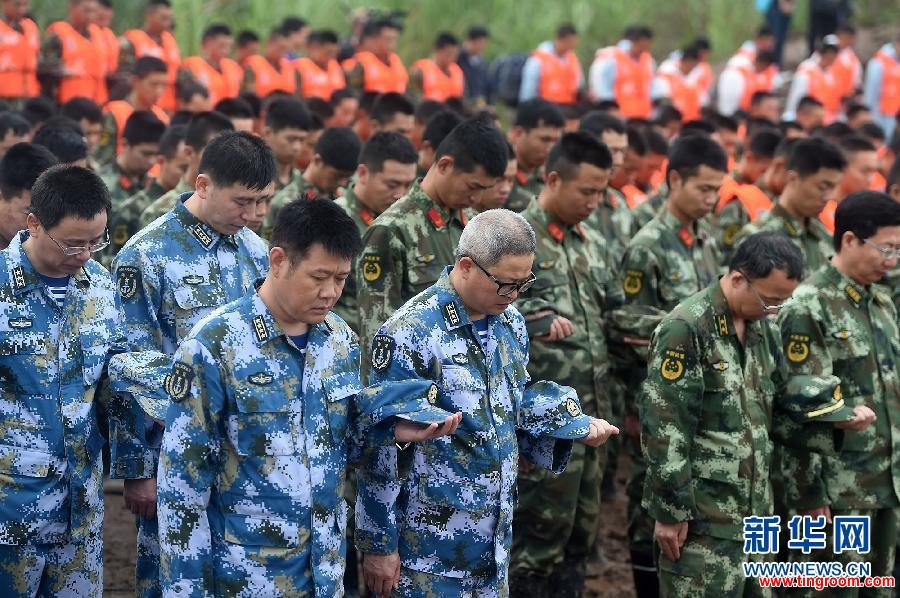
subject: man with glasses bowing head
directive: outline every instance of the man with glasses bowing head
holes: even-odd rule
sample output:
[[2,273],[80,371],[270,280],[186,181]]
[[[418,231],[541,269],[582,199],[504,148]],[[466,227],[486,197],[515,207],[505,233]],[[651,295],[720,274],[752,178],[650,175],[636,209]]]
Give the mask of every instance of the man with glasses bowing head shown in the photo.
[[462,412],[462,419],[455,434],[431,440],[380,448],[361,468],[358,481],[356,545],[364,554],[364,572],[368,588],[380,596],[508,596],[507,574],[518,462],[520,455],[531,463],[558,473],[566,467],[575,441],[598,447],[619,430],[605,421],[584,414],[575,391],[548,381],[528,385],[529,342],[524,319],[510,303],[534,284],[535,233],[525,219],[511,210],[488,210],[473,218],[462,232],[453,265],[445,268],[437,282],[408,302],[381,327],[371,344],[371,387],[366,391],[378,394],[394,393],[397,386],[435,383],[427,398],[432,404],[448,412]]
[[108,191],[98,176],[88,169],[74,166],[53,166],[37,179],[31,192],[31,208],[26,220],[27,230],[20,231],[0,254],[0,494],[0,584],[7,596],[61,595],[90,597],[102,595],[103,546],[102,541],[103,505],[101,449],[104,443],[98,423],[98,386],[114,341],[118,345],[116,327],[121,318],[116,306],[115,288],[109,273],[90,257],[108,244],[107,221],[111,204]]

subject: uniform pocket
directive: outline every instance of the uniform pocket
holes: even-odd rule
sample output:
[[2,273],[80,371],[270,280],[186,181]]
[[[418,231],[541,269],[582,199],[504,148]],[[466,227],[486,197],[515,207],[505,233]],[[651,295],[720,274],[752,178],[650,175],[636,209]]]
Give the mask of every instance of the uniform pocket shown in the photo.
[[340,445],[345,441],[349,420],[350,404],[353,397],[363,390],[362,386],[359,380],[358,372],[344,372],[324,379],[323,384],[325,391],[329,425],[334,442]]
[[485,486],[469,481],[458,479],[451,481],[440,479],[435,475],[420,474],[419,479],[419,498],[423,503],[435,506],[474,512],[482,512],[488,510],[490,494]]
[[254,547],[293,548],[309,541],[309,532],[302,529],[297,522],[268,517],[258,517],[236,514],[224,514],[224,538],[226,542],[243,546]]
[[39,394],[46,392],[49,338],[38,333],[20,332],[0,332],[0,382],[3,388],[10,390],[17,396]]
[[173,295],[176,305],[176,331],[179,338],[185,338],[193,326],[204,316],[224,302],[222,295],[217,287],[210,285],[191,285],[185,284],[174,288]]
[[486,387],[483,379],[464,367],[442,364],[440,387],[454,411],[459,411],[471,415],[481,407],[483,397],[486,393]]
[[279,392],[260,389],[242,389],[237,390],[235,400],[238,412],[229,418],[229,435],[239,455],[246,456],[265,456],[290,455],[295,452],[297,436],[296,432],[300,415],[291,411],[287,397]]

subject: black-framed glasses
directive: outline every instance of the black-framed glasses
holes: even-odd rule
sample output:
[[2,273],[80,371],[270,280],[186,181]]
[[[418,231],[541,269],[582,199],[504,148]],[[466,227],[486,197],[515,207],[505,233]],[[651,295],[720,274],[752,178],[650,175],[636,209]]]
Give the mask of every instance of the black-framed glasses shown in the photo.
[[528,278],[521,282],[507,282],[499,280],[476,261],[469,256],[473,263],[498,286],[497,293],[500,296],[507,297],[517,292],[520,293],[526,291],[532,287],[536,280],[536,277],[533,272],[530,272]]
[[105,232],[104,240],[95,244],[87,246],[69,246],[63,245],[52,236],[45,230],[47,235],[60,249],[65,256],[76,256],[86,251],[91,253],[95,253],[105,248],[109,245],[109,232],[107,228]]
[[749,287],[759,302],[764,312],[768,314],[776,314],[787,305],[790,303],[790,299],[786,300],[780,304],[768,305],[752,283],[750,278],[744,273],[739,271],[740,274],[744,277],[747,282]]
[[877,245],[869,239],[863,239],[863,243],[869,245],[877,250],[881,255],[884,260],[896,259],[900,259],[900,248],[896,247],[884,246]]

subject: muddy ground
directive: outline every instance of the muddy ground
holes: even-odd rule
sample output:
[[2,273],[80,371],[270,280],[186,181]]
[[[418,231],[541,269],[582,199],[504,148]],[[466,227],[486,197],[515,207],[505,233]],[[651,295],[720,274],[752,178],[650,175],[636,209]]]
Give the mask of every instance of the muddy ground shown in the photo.
[[[624,476],[627,469],[627,457],[623,457],[616,476],[616,498],[604,503],[601,527],[604,562],[590,564],[585,598],[628,598],[634,596],[625,534],[626,504],[624,485]],[[120,485],[110,482],[107,487],[104,535],[105,583],[104,596],[111,598],[133,597],[136,529],[133,516],[124,508]]]

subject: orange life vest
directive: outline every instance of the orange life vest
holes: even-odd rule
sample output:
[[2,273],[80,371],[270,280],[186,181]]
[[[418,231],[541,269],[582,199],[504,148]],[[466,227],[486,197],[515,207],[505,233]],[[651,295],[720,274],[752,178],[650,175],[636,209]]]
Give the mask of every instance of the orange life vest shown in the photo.
[[816,99],[822,103],[825,109],[825,123],[829,124],[835,120],[841,108],[841,94],[831,73],[822,69],[819,65],[807,59],[798,68],[796,73],[805,75],[807,79],[807,95]]
[[346,88],[346,79],[340,64],[334,59],[328,60],[327,69],[323,69],[311,59],[307,57],[300,57],[291,62],[299,73],[301,88],[300,93],[301,97],[317,97],[328,101],[335,91]]
[[633,184],[627,183],[619,190],[625,198],[627,204],[630,210],[647,201],[648,196]]
[[255,92],[258,97],[265,98],[274,91],[283,91],[293,95],[296,91],[296,72],[290,62],[285,58],[281,58],[277,70],[267,58],[261,55],[252,55],[247,57],[244,64],[254,73]]
[[[135,108],[127,100],[117,100],[107,103],[104,109],[105,113],[112,114],[116,122],[117,131],[116,148],[116,154],[120,153],[123,148],[123,136],[126,120],[135,112]],[[151,110],[162,122],[168,125],[170,121],[168,114],[163,109],[158,106],[153,106]]]
[[118,69],[118,64],[120,48],[118,39],[113,30],[107,27],[99,27],[104,46],[104,53],[106,57],[106,67],[108,73],[115,73]]
[[463,98],[465,82],[462,69],[455,63],[451,63],[448,67],[449,74],[442,69],[431,59],[425,58],[417,61],[412,65],[412,69],[418,69],[422,74],[422,91],[424,99],[443,102],[451,98]]
[[133,45],[135,57],[152,56],[162,60],[167,64],[168,85],[157,105],[170,112],[174,112],[177,108],[176,83],[178,69],[181,63],[181,54],[175,38],[168,32],[163,32],[161,36],[161,44],[156,42],[147,32],[137,29],[128,30],[124,35]]
[[760,188],[753,184],[737,182],[732,176],[726,176],[719,190],[720,199],[716,208],[716,213],[720,212],[727,204],[736,199],[741,202],[752,223],[757,220],[772,208],[772,201]]
[[579,81],[581,74],[581,69],[577,56],[570,50],[561,58],[554,53],[541,49],[536,49],[532,54],[540,63],[540,79],[538,91],[538,95],[545,100],[558,104],[573,104],[577,102]]
[[652,104],[650,94],[650,88],[654,74],[653,69],[652,58],[648,52],[643,52],[637,61],[627,52],[616,46],[613,53],[616,63],[616,74],[614,88],[614,93],[616,101],[619,105],[623,118],[628,119],[632,118],[649,119],[652,111]]
[[820,220],[830,234],[834,235],[836,209],[838,204],[835,200],[829,200],[819,215]]
[[749,112],[751,105],[752,96],[757,92],[763,91],[770,92],[774,89],[774,84],[778,69],[773,66],[769,67],[761,73],[756,71],[752,63],[741,62],[730,68],[735,68],[743,75],[744,81],[744,87],[742,96],[740,102],[740,108],[745,112]]
[[234,98],[239,95],[244,72],[241,66],[232,59],[224,58],[220,60],[220,70],[216,69],[204,58],[200,56],[190,56],[183,61],[182,66],[192,72],[196,80],[205,86],[209,92],[209,103],[214,106],[221,99]]
[[882,63],[882,77],[881,92],[878,111],[882,114],[887,115],[894,115],[900,112],[900,60],[897,60],[884,51],[880,50],[874,57]]
[[886,178],[879,172],[875,172],[872,177],[869,187],[869,190],[873,191],[886,192],[887,182]]
[[859,76],[862,70],[862,66],[859,59],[851,48],[847,47],[839,51],[835,62],[831,65],[830,69],[839,97],[843,98],[850,96],[854,93]]
[[677,68],[670,70],[659,70],[658,74],[668,82],[672,104],[682,113],[683,123],[699,119],[701,115],[701,111],[703,91],[698,81],[692,81]]
[[400,58],[395,54],[390,54],[389,64],[386,64],[372,52],[364,51],[356,53],[355,62],[362,66],[364,75],[363,92],[386,93],[390,92],[405,93],[408,81],[408,74]]
[[23,33],[18,32],[4,21],[0,20],[0,97],[12,99],[30,98],[39,95],[40,90],[36,75],[37,59],[40,47],[40,32],[36,24],[31,19],[25,18],[19,22]]
[[76,31],[67,21],[56,21],[47,28],[47,32],[56,34],[62,44],[62,66],[71,74],[60,77],[57,93],[57,102],[61,104],[75,97],[87,97],[102,106],[108,99],[105,77],[107,72],[106,56],[103,49],[105,46],[100,28],[92,24],[88,25],[88,38]]

